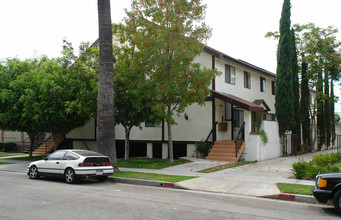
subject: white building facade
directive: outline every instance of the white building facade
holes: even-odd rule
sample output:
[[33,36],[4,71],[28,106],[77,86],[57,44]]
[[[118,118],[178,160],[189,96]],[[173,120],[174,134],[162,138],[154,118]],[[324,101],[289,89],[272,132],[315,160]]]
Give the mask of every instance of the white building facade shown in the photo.
[[[172,134],[174,146],[174,157],[180,157],[185,156],[194,157],[197,155],[195,147],[195,143],[201,141],[206,140],[211,132],[210,139],[218,140],[234,140],[243,122],[245,122],[244,134],[245,148],[240,160],[255,161],[259,161],[281,156],[281,149],[279,139],[277,122],[275,120],[275,109],[274,105],[275,101],[275,74],[250,64],[244,61],[235,59],[214,49],[206,46],[203,51],[199,56],[195,58],[194,62],[200,63],[202,67],[214,68],[223,73],[213,80],[210,87],[211,91],[211,96],[207,97],[204,106],[200,106],[196,104],[189,106],[182,115],[174,117],[177,124],[172,126]],[[167,133],[167,127],[165,122],[159,125],[152,125],[144,124],[142,130],[135,127],[131,130],[130,143],[132,156],[145,156],[157,158],[168,158]],[[74,130],[65,136],[73,140],[73,147],[96,150],[96,121],[92,120],[86,126]],[[256,113],[262,114],[263,119],[262,128],[266,132],[269,141],[265,144],[261,141],[259,135],[251,134],[255,129],[255,117]],[[119,125],[115,129],[116,144],[119,158],[124,156],[124,139],[125,135],[123,127]]]

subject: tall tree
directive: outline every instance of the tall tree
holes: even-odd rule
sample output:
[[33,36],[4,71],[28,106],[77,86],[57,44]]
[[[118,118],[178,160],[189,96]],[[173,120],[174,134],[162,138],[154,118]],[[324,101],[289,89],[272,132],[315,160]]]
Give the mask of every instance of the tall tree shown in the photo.
[[302,137],[304,149],[303,147],[302,151],[304,152],[310,149],[311,144],[310,125],[310,98],[309,79],[307,75],[307,71],[308,67],[306,62],[302,62],[301,75],[301,92],[300,107],[300,111],[302,126]]
[[114,89],[115,93],[115,120],[116,124],[120,124],[124,127],[125,133],[125,160],[129,160],[129,154],[130,150],[129,143],[131,129],[135,126],[141,128],[141,122],[152,122],[154,118],[152,112],[152,97],[155,96],[154,91],[155,91],[147,77],[148,73],[152,70],[147,69],[148,65],[145,65],[141,62],[144,55],[136,47],[132,39],[132,34],[128,32],[128,29],[122,24],[113,24],[113,39],[117,43],[113,45],[115,61],[116,60],[114,69],[115,73],[114,80],[115,85]]
[[292,62],[292,54],[291,50],[292,44],[291,42],[292,38],[290,29],[291,27],[291,22],[290,18],[291,14],[291,7],[290,0],[284,0],[280,22],[280,37],[278,46],[277,57],[276,89],[275,104],[276,111],[276,115],[278,120],[279,130],[280,137],[282,138],[282,144],[284,144],[284,136],[286,131],[290,131],[293,129],[294,121],[294,102],[293,85]]
[[110,0],[97,0],[98,8],[99,34],[99,62],[98,85],[98,96],[97,119],[97,143],[98,151],[110,157],[114,168],[117,170],[117,159],[115,141],[115,134],[114,103],[114,91],[113,74],[114,74],[113,65],[112,32],[112,28],[110,6]]
[[293,127],[292,132],[297,135],[297,144],[300,151],[303,149],[300,149],[301,143],[301,127],[300,106],[300,98],[299,87],[298,66],[298,59],[297,54],[296,41],[295,32],[293,28],[291,30],[291,37],[292,37],[291,41],[292,45],[291,47],[292,53],[292,72],[293,76],[292,80],[293,84],[294,106],[294,123]]
[[213,77],[217,74],[215,70],[202,69],[198,63],[193,63],[194,58],[200,54],[203,50],[204,44],[211,34],[210,29],[202,22],[204,18],[205,14],[206,5],[202,5],[202,0],[132,0],[132,12],[127,12],[128,18],[125,23],[131,28],[131,33],[134,33],[134,40],[139,50],[147,56],[144,57],[146,65],[150,65],[154,70],[150,72],[149,77],[157,94],[154,98],[155,108],[161,118],[167,122],[168,137],[169,159],[170,163],[174,161],[173,154],[173,145],[171,127],[176,123],[173,117],[174,114],[183,112],[185,108],[195,102],[200,104],[204,104],[204,99],[209,93],[209,86]]
[[330,145],[331,137],[331,126],[330,107],[330,101],[329,82],[329,70],[326,68],[324,68],[324,96],[323,101],[324,105],[323,110],[324,110],[323,114],[324,118],[325,138],[325,143],[327,148],[327,150]]

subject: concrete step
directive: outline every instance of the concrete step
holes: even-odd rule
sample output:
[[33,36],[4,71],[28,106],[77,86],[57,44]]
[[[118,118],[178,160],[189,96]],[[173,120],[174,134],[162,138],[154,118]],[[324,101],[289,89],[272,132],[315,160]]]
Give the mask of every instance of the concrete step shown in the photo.
[[237,162],[236,161],[236,157],[230,157],[214,156],[208,156],[204,159],[208,160],[221,161]]

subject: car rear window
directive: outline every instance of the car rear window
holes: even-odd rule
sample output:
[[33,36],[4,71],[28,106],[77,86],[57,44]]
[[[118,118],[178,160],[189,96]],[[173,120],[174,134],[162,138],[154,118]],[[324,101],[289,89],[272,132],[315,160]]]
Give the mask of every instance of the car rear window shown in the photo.
[[103,158],[103,155],[99,153],[91,151],[83,150],[74,150],[73,152],[78,154],[79,155],[87,157],[88,156],[102,156]]
[[101,163],[110,163],[110,162],[109,158],[105,157],[88,157],[90,158],[86,158],[83,162],[84,163],[90,163],[94,164]]

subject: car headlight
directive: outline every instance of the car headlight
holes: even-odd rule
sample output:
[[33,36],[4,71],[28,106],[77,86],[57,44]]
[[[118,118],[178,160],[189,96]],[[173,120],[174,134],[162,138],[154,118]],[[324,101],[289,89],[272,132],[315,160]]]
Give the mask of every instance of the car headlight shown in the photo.
[[321,188],[327,187],[327,180],[326,180],[322,178],[318,178],[318,187]]

